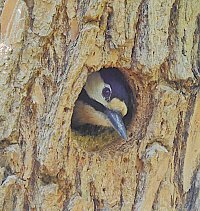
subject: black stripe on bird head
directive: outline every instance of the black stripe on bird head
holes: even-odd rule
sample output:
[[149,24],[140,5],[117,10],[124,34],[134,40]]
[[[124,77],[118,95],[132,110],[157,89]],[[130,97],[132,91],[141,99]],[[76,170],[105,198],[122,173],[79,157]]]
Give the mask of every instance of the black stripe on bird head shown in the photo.
[[120,101],[124,101],[127,106],[129,102],[128,90],[127,89],[125,78],[124,80],[124,75],[116,68],[104,68],[99,71],[99,72],[101,76],[104,81],[105,84],[109,84],[112,90],[112,94],[110,99],[116,98],[122,100]]
[[79,100],[80,100],[87,104],[88,105],[89,105],[95,109],[97,111],[99,111],[103,113],[105,112],[106,108],[105,106],[95,100],[91,98],[90,98],[85,89],[82,89],[82,90],[79,96]]

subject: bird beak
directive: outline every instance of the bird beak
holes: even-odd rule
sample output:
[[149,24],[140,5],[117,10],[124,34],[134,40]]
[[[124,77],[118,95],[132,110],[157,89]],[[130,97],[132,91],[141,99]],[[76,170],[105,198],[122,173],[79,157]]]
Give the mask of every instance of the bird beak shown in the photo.
[[105,113],[106,115],[113,127],[124,140],[127,141],[127,134],[126,129],[124,123],[122,119],[122,115],[118,112],[108,109],[106,109]]

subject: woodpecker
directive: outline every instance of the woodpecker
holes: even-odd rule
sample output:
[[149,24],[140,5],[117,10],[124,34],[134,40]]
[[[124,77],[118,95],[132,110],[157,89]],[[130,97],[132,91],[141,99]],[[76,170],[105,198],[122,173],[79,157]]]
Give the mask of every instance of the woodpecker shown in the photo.
[[116,68],[103,68],[99,71],[93,73],[89,75],[85,85],[80,94],[75,104],[74,112],[72,118],[72,124],[76,127],[88,124],[90,125],[94,125],[114,128],[123,139],[127,141],[127,134],[124,120],[127,115],[129,107],[130,99],[129,92],[127,87],[127,83],[124,78],[123,74]]

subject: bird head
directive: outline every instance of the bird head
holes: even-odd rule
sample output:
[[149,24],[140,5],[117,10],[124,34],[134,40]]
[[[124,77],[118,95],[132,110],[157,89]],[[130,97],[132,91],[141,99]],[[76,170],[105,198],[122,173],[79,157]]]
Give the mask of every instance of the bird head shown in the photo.
[[75,125],[82,125],[86,124],[106,126],[109,127],[113,127],[124,140],[127,140],[127,136],[125,124],[123,118],[127,115],[128,111],[128,105],[130,101],[126,82],[124,79],[123,74],[115,68],[110,68],[106,69],[102,69],[89,75],[86,83],[76,103],[73,116],[73,121]]

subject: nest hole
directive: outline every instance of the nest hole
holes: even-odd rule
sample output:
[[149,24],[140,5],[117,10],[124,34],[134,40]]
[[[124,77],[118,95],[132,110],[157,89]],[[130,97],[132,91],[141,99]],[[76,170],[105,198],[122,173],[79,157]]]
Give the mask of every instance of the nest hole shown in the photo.
[[[95,151],[100,150],[104,148],[114,142],[122,143],[123,142],[125,143],[113,127],[108,127],[97,125],[90,124],[84,123],[86,124],[77,124],[75,121],[74,115],[76,115],[75,111],[77,104],[77,103],[81,101],[80,97],[84,90],[85,85],[82,90],[75,104],[74,110],[72,118],[72,122],[71,126],[72,130],[72,139],[77,140],[80,146],[84,148],[85,150],[90,151]],[[133,118],[136,111],[136,102],[134,93],[133,86],[130,86],[130,80],[129,75],[124,72],[120,71],[118,68],[103,68],[98,71],[111,71],[119,77],[121,77],[121,80],[126,90],[128,98],[127,108],[127,112],[125,116],[123,117],[123,121],[127,130],[128,130],[130,123],[131,123]],[[127,133],[128,139],[130,139],[130,134],[132,133]],[[97,73],[95,72],[90,75]],[[87,80],[86,83],[87,85]]]

